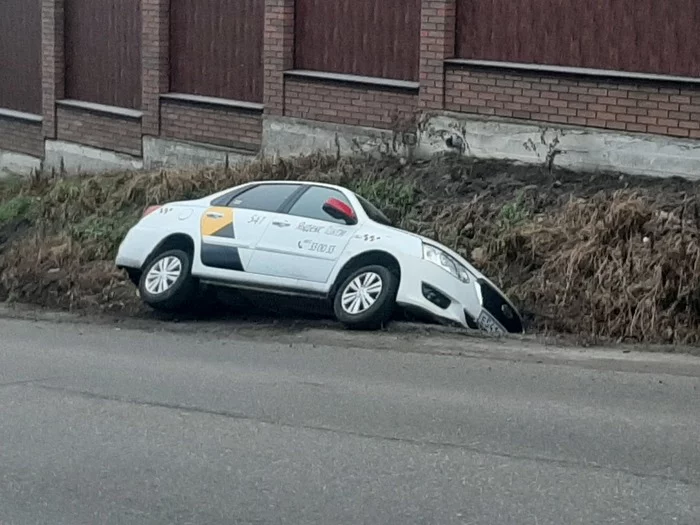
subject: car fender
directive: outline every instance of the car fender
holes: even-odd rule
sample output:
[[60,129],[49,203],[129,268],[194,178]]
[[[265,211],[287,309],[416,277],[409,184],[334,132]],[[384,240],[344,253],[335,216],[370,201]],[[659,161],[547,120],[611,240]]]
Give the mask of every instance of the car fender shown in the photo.
[[396,259],[401,269],[405,266],[404,262],[406,257],[421,257],[422,247],[419,237],[396,230],[371,226],[366,226],[357,231],[350,240],[329,277],[327,287],[330,292],[340,274],[349,262],[365,254],[384,252]]

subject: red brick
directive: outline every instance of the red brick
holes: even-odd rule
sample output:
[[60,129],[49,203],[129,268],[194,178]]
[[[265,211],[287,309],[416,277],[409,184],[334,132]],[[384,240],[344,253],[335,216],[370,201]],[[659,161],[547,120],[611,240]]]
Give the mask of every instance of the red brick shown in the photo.
[[672,136],[683,137],[689,137],[690,133],[689,130],[680,128],[670,128],[669,127],[668,134]]
[[648,117],[642,116],[637,118],[637,122],[640,123],[650,125],[657,125],[658,123],[658,119],[654,117]]
[[585,126],[586,124],[586,118],[580,117],[570,117],[569,116],[568,123],[574,125]]
[[685,104],[690,104],[691,102],[691,97],[689,96],[685,96],[675,95],[670,97],[670,101],[674,103]]
[[642,124],[628,124],[626,127],[627,131],[636,132],[646,132],[647,130],[647,126]]
[[609,129],[620,130],[626,130],[627,123],[612,121],[607,121],[605,127]]
[[[307,106],[294,103],[295,97],[285,97],[285,116],[352,125],[360,125],[390,129],[404,121],[411,121],[418,107],[418,96],[412,92],[398,93],[369,87],[341,85],[331,83],[324,85],[322,92],[318,90],[318,84],[300,79],[287,79],[286,86],[301,94],[302,101],[308,99],[309,95],[323,93],[322,99],[335,109],[330,110],[317,104]],[[480,111],[492,114],[489,104],[493,98],[487,93],[480,92],[479,96],[486,96],[488,100],[479,99],[475,93],[470,97],[454,97],[454,103],[447,103],[447,109],[472,113]],[[338,104],[339,100],[344,100],[346,104]]]
[[615,121],[616,117],[616,115],[612,113],[606,112],[597,112],[596,117],[597,119],[602,120]]
[[647,93],[632,91],[631,90],[628,94],[629,99],[644,100],[648,100],[649,96]]
[[0,149],[21,153],[37,157],[43,157],[43,141],[42,124],[4,117],[0,116]]
[[109,114],[100,114],[73,108],[59,107],[56,115],[57,127],[57,139],[63,140],[137,156],[142,156],[142,135],[141,120],[121,117]]
[[659,119],[657,123],[661,126],[667,126],[671,128],[677,128],[679,123],[678,120],[674,119]]
[[693,117],[691,117],[691,113],[688,112],[673,111],[669,112],[669,118],[671,118],[681,120],[689,120]]
[[636,123],[637,121],[637,117],[632,115],[617,115],[617,121],[628,123]]
[[597,127],[605,127],[606,123],[606,121],[597,119],[587,119],[586,123],[588,126]]

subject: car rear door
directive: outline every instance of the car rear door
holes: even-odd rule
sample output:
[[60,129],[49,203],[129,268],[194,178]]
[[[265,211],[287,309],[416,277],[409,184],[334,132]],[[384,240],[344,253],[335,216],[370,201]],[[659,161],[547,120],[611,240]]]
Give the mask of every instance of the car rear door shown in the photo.
[[269,223],[273,212],[279,209],[300,189],[300,185],[288,184],[259,184],[227,198],[219,199],[203,212],[200,221],[201,243],[200,257],[202,265],[206,268],[230,271],[235,273],[251,271],[250,262],[255,249]]
[[346,247],[359,227],[347,225],[344,221],[333,218],[323,210],[323,204],[330,198],[338,199],[352,208],[351,204],[342,192],[325,186],[309,185],[285,213],[270,213],[269,223],[257,245],[250,263],[251,270],[255,273],[318,283],[325,283]]

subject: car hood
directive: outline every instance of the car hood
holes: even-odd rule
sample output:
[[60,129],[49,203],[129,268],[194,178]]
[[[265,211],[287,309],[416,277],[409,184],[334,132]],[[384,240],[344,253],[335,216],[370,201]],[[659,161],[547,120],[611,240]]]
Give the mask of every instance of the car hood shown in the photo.
[[442,250],[454,258],[463,265],[478,279],[484,279],[490,282],[479,270],[457,252],[442,244],[432,239],[422,235],[411,232],[392,226],[388,226],[382,225],[383,228],[391,232],[398,233],[417,239],[425,243],[436,247]]

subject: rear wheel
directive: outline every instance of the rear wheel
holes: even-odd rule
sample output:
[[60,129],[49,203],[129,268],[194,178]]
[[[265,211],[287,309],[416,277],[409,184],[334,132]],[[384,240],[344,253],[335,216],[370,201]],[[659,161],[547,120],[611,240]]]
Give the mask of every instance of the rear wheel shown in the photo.
[[197,290],[196,280],[191,276],[191,258],[189,254],[181,250],[174,249],[166,251],[154,257],[143,270],[139,284],[139,290],[142,300],[151,307],[158,310],[171,312],[183,310],[194,297]]
[[397,276],[386,267],[378,265],[370,265],[356,270],[345,279],[339,287],[334,299],[334,312],[338,320],[349,328],[374,330],[382,327],[392,316],[395,306],[395,299],[399,281]]

